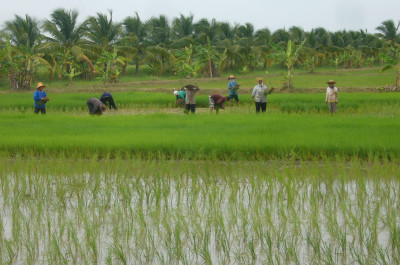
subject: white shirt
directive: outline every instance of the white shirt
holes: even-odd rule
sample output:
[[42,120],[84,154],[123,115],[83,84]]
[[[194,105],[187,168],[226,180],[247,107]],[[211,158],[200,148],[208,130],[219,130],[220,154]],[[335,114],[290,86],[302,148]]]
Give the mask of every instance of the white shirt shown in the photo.
[[326,91],[326,101],[329,102],[338,102],[338,89],[336,87],[332,88],[328,87]]
[[265,92],[267,91],[267,87],[263,84],[260,85],[256,85],[253,90],[252,94],[253,95],[251,96],[255,98],[255,102],[267,102],[267,96]]

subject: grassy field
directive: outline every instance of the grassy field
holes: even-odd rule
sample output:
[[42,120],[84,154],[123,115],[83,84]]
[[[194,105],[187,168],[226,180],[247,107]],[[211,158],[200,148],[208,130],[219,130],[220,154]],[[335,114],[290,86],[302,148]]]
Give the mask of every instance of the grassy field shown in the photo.
[[[267,87],[281,88],[283,82],[281,75],[282,69],[277,66],[265,70],[258,70],[244,74],[238,71],[227,71],[222,73],[220,77],[208,78],[186,79],[179,76],[173,76],[169,75],[157,77],[152,75],[147,72],[145,67],[137,74],[130,70],[126,76],[121,76],[120,82],[116,84],[110,84],[108,88],[111,92],[118,91],[131,90],[171,91],[189,83],[197,83],[202,89],[214,91],[223,90],[225,91],[227,87],[227,77],[231,74],[235,74],[242,90],[246,93],[254,87],[257,83],[255,79],[258,75],[265,77]],[[387,85],[391,85],[395,84],[396,74],[395,70],[379,73],[380,67],[375,66],[371,68],[345,69],[330,67],[317,68],[315,73],[309,73],[300,68],[296,70],[294,79],[295,91],[312,93],[323,91],[327,87],[326,82],[331,79],[335,79],[339,88],[343,91],[349,90],[363,91],[367,90],[374,91]],[[43,73],[36,76],[36,80],[33,81],[32,88],[38,81],[43,81],[47,86],[47,90],[72,91],[86,92],[91,91],[99,92],[104,90],[104,86],[101,81],[95,80],[90,81],[74,80],[72,87],[68,81],[50,80]],[[9,85],[5,79],[0,82],[0,91],[5,92],[9,92]]]
[[50,113],[45,116],[36,116],[31,113],[0,113],[0,128],[3,136],[0,140],[0,148],[3,152],[11,154],[18,152],[48,156],[63,154],[71,154],[84,157],[93,155],[108,156],[123,155],[155,158],[162,156],[173,158],[202,159],[253,159],[288,158],[292,156],[302,159],[337,155],[348,157],[354,156],[364,158],[369,156],[400,157],[400,139],[397,135],[400,128],[400,119],[398,115],[385,117],[366,115],[337,115],[332,117],[328,114],[288,114],[276,113],[265,115],[231,113],[223,115],[212,115],[207,112],[199,115],[167,114],[114,115],[105,116],[73,115],[62,113]]

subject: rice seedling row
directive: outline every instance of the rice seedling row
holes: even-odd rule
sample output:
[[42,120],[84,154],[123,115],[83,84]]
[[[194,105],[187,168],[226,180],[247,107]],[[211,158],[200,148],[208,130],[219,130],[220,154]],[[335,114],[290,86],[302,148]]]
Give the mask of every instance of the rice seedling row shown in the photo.
[[0,263],[52,264],[246,264],[399,264],[399,256],[399,162],[375,158],[361,162],[357,159],[347,160],[340,158],[315,161],[287,161],[273,160],[262,162],[240,162],[125,160],[120,157],[100,161],[96,158],[85,160],[69,159],[19,158],[1,160],[0,197]]

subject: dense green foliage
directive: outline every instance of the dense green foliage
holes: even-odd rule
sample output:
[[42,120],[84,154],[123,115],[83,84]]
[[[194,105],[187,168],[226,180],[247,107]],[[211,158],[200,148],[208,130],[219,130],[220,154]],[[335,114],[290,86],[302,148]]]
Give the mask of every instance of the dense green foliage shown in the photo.
[[282,73],[284,87],[296,87],[293,80],[295,68],[305,67],[309,72],[314,72],[317,66],[332,66],[348,69],[384,63],[391,64],[390,58],[398,58],[400,35],[394,21],[389,19],[376,26],[377,34],[371,34],[364,31],[346,31],[330,32],[320,27],[307,32],[296,26],[271,32],[267,27],[257,30],[249,23],[233,26],[228,23],[204,19],[195,22],[194,15],[176,17],[169,21],[164,15],[145,22],[141,20],[139,15],[131,16],[120,22],[113,21],[111,10],[108,15],[99,13],[88,18],[82,23],[78,24],[78,12],[58,9],[51,14],[51,18],[41,22],[27,15],[23,17],[16,15],[14,19],[6,22],[3,31],[6,33],[0,36],[0,48],[1,76],[8,79],[11,88],[16,90],[30,88],[39,68],[45,66],[47,74],[46,80],[66,80],[72,84],[78,77],[82,80],[102,80],[105,85],[119,82],[121,76],[125,75],[129,65],[134,65],[136,75],[141,66],[146,66],[152,75],[174,74],[184,77],[213,77],[220,76],[224,70],[239,71],[245,74],[261,69],[265,70],[274,65],[286,65],[287,72]]

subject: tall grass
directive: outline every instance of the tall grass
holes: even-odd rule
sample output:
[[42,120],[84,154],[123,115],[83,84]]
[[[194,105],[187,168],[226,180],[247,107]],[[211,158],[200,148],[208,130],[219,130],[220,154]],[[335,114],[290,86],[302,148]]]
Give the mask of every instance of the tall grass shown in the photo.
[[233,114],[227,115],[193,115],[157,114],[122,116],[72,116],[64,114],[53,114],[43,115],[2,113],[0,117],[0,129],[3,136],[0,140],[0,150],[9,155],[17,154],[49,156],[59,155],[89,157],[95,154],[104,157],[122,155],[150,158],[158,158],[162,157],[196,159],[238,159],[295,158],[308,159],[313,158],[341,156],[366,158],[372,155],[394,158],[400,155],[400,146],[398,134],[400,123],[398,117],[353,116],[341,115],[334,116],[315,114],[306,115],[277,113],[266,115]]

